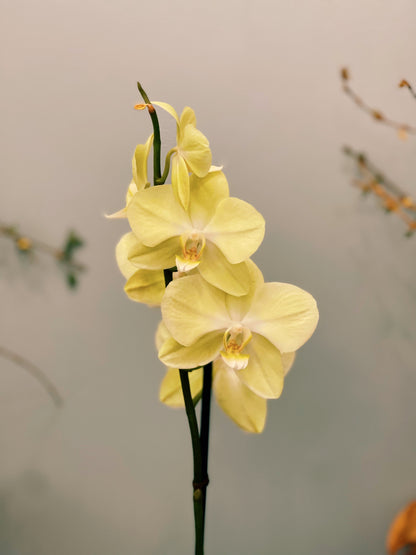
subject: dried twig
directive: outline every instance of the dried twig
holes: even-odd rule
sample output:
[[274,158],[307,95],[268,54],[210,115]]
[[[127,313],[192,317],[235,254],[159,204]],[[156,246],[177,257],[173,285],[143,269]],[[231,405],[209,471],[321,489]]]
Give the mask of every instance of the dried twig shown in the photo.
[[360,188],[363,193],[372,193],[379,199],[383,207],[386,211],[395,213],[399,218],[403,220],[407,227],[407,231],[406,235],[411,236],[416,230],[416,202],[400,187],[391,180],[383,175],[374,164],[371,163],[363,153],[356,151],[349,147],[344,147],[344,153],[355,160],[358,176],[353,182],[354,185]]
[[[394,129],[396,129],[401,139],[406,139],[408,134],[416,134],[416,127],[403,123],[398,122],[385,116],[381,111],[373,108],[364,102],[354,90],[349,86],[350,76],[348,68],[342,68],[341,73],[341,77],[343,84],[343,90],[354,102],[362,110],[370,115],[373,119],[386,125]],[[413,92],[410,86],[407,82],[403,81],[405,85],[398,85],[400,86],[404,86],[408,85],[413,94]]]
[[399,84],[398,86],[401,88],[406,87],[410,92],[413,97],[416,98],[416,93],[412,87],[408,82],[407,80],[403,79]]

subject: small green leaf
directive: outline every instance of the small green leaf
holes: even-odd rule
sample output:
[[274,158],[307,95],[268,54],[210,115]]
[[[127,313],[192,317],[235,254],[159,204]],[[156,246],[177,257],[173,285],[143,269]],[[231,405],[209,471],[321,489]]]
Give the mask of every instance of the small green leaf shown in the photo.
[[78,284],[78,280],[75,274],[71,272],[69,272],[66,276],[67,280],[67,284],[70,289],[74,289],[76,288]]

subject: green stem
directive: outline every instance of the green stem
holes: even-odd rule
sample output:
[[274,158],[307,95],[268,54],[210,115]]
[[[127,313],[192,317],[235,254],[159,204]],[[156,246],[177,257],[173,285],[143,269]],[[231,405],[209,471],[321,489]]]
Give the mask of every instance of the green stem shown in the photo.
[[209,481],[208,474],[208,461],[209,439],[210,416],[212,381],[212,362],[211,362],[204,366],[201,414],[201,430],[200,434],[202,461],[202,482],[206,485],[202,488],[203,494],[203,534],[205,527],[206,501],[206,492]]
[[[194,491],[193,495],[195,530],[195,555],[204,555],[204,533],[206,489],[208,482],[207,467],[208,451],[209,419],[212,373],[212,362],[204,368],[210,368],[207,373],[210,377],[205,378],[205,369],[204,373],[204,384],[209,381],[209,386],[204,387],[202,396],[203,400],[201,418],[201,437],[200,437],[196,415],[189,382],[189,370],[179,370],[182,389],[191,436],[193,455],[193,485]],[[157,114],[141,84],[137,83],[139,92],[148,106],[149,113],[151,117],[154,132],[153,147],[153,163],[154,173],[153,180],[154,186],[165,183],[170,170],[170,159],[176,148],[170,150],[166,157],[163,175],[161,175],[161,146],[160,129]],[[165,287],[172,281],[172,269],[164,269]],[[204,457],[202,456],[201,445],[202,440],[204,444]]]
[[166,155],[164,171],[161,177],[156,181],[156,185],[164,184],[168,176],[170,168],[170,159],[172,155],[172,154],[176,152],[176,148],[172,148]]
[[187,370],[179,370],[186,411],[191,435],[193,454],[193,482],[194,492],[193,497],[195,528],[195,555],[203,555],[204,549],[203,545],[204,541],[204,503],[203,478],[203,468],[201,448],[201,444],[199,434],[198,425],[192,398],[189,381],[189,374]]
[[137,82],[137,86],[140,93],[143,99],[148,106],[149,113],[151,118],[154,132],[153,147],[153,167],[154,173],[153,177],[154,185],[157,185],[161,177],[161,143],[160,130],[159,123],[155,108],[152,106],[148,96],[144,90],[139,82]]

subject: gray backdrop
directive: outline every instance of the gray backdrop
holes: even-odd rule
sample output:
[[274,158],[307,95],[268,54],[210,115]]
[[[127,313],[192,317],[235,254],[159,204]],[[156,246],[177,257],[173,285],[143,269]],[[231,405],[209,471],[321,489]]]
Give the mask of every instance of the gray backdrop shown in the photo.
[[[0,361],[0,553],[8,555],[183,555],[192,553],[191,450],[185,415],[160,405],[157,396],[163,372],[152,343],[160,313],[127,300],[114,258],[114,246],[127,228],[126,222],[104,220],[103,215],[121,207],[130,177],[131,156],[137,143],[144,142],[151,130],[148,115],[131,109],[138,99],[135,83],[139,78],[153,99],[195,108],[199,127],[210,139],[215,163],[223,165],[233,194],[250,202],[266,217],[266,237],[255,258],[268,280],[287,281],[305,288],[317,297],[321,318],[316,334],[300,352],[280,400],[270,403],[265,433],[256,437],[243,433],[213,405],[206,545],[207,555],[334,555],[383,554],[386,529],[396,511],[416,495],[415,406],[415,240],[403,239],[404,226],[393,216],[385,216],[372,199],[363,200],[351,185],[352,167],[340,153],[343,143],[366,151],[392,178],[414,193],[414,138],[402,143],[394,132],[361,113],[341,91],[338,72],[342,64],[350,66],[354,85],[370,102],[396,119],[416,123],[416,101],[396,84],[404,77],[415,84],[416,6],[412,0],[209,1],[5,0],[1,1],[1,220],[15,223],[37,238],[59,245],[69,227],[75,227],[89,243],[79,258],[89,266],[76,295],[68,292],[54,264],[42,257],[27,269],[4,238],[0,243],[1,342],[30,359],[51,376],[66,398],[64,409],[56,411],[38,384],[11,363]],[[160,116],[167,147],[175,138],[171,120]]]

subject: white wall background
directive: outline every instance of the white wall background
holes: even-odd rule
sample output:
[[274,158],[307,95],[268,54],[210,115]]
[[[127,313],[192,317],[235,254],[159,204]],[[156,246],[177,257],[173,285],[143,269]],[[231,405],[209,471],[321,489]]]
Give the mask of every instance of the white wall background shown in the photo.
[[[59,244],[70,227],[77,229],[89,243],[80,256],[89,268],[76,295],[67,291],[56,268],[43,258],[29,268],[23,267],[4,238],[0,241],[1,343],[31,359],[52,378],[65,396],[65,407],[57,412],[37,384],[11,363],[0,362],[0,552],[6,555],[184,555],[192,552],[191,451],[185,415],[158,404],[157,393],[163,371],[152,344],[159,313],[127,300],[114,258],[114,245],[127,229],[125,222],[107,222],[102,214],[120,208],[130,177],[130,164],[135,145],[145,140],[151,129],[147,114],[132,111],[138,99],[135,83],[140,79],[152,98],[196,109],[199,127],[210,139],[215,163],[224,164],[232,193],[254,204],[266,218],[266,239],[255,257],[268,280],[289,281],[309,290],[318,300],[322,320],[312,340],[302,349],[280,400],[270,403],[266,432],[258,438],[244,434],[214,406],[212,428],[206,554],[363,555],[383,553],[386,530],[396,510],[416,495],[415,402],[415,240],[403,239],[404,226],[350,186],[352,170],[340,151],[344,143],[366,151],[387,174],[414,193],[414,138],[401,143],[393,131],[369,119],[342,94],[338,74],[341,65],[350,66],[354,84],[365,98],[394,118],[416,123],[416,102],[396,84],[404,77],[415,84],[416,6],[412,0],[209,1],[3,0],[1,7],[1,220],[17,224],[37,238]],[[161,116],[166,142],[175,138],[170,120]]]

